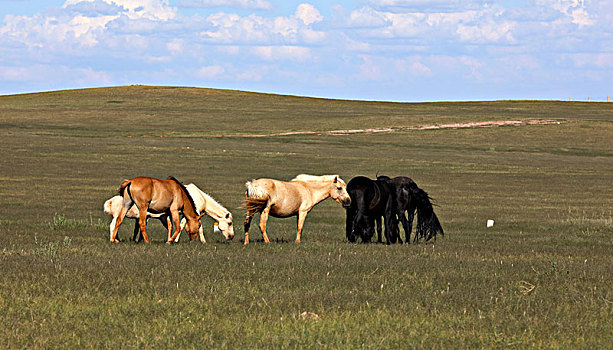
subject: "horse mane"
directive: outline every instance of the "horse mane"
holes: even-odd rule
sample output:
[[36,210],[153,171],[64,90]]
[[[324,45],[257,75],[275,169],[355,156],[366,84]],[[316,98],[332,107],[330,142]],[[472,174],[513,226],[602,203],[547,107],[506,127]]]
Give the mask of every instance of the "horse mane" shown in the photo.
[[207,193],[203,191],[200,192],[205,196],[205,198],[208,200],[212,201],[212,202],[220,207],[226,211],[229,212],[226,208],[217,201],[210,195]]
[[326,175],[318,176],[305,174],[301,174],[297,176],[293,179],[289,181],[302,181],[307,182],[312,181],[331,180],[335,177],[339,177],[336,175]]
[[189,200],[196,215],[200,215],[200,213],[199,213],[196,205],[193,199],[186,188],[179,180],[172,176],[169,176],[168,179],[173,181],[177,183],[181,188],[182,190]]

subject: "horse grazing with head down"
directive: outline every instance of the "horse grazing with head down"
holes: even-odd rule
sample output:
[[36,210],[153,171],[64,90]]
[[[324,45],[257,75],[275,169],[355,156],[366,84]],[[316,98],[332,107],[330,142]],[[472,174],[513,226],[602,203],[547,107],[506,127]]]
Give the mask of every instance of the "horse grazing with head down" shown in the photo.
[[[438,233],[444,236],[444,232],[438,218],[434,212],[430,197],[424,190],[420,189],[412,179],[402,176],[391,179],[391,183],[394,190],[394,197],[395,201],[394,205],[395,213],[402,224],[405,234],[405,240],[407,244],[410,243],[410,238],[414,216],[416,212],[418,218],[414,243],[420,238],[425,238],[427,242],[430,238],[435,238]],[[408,212],[408,220],[404,213]]]
[[150,242],[146,231],[147,213],[159,214],[163,213],[171,216],[175,231],[173,235],[168,239],[167,243],[172,243],[179,234],[181,229],[180,224],[179,212],[182,212],[187,221],[186,228],[191,241],[198,234],[201,226],[200,220],[204,214],[199,215],[197,211],[196,206],[192,198],[183,184],[173,177],[171,177],[167,180],[163,180],[150,177],[136,177],[131,179],[127,179],[123,181],[119,189],[119,194],[123,199],[123,205],[116,221],[116,225],[109,240],[113,243],[118,242],[116,238],[118,230],[124,219],[129,209],[134,205],[138,208],[139,214],[139,224],[140,230],[146,243]]
[[[433,209],[431,199],[425,191],[421,189],[408,177],[397,177],[392,179],[386,176],[378,176],[375,181],[362,176],[358,176],[348,183],[347,190],[352,200],[351,205],[347,210],[346,232],[347,238],[350,242],[355,242],[357,237],[361,237],[363,242],[369,242],[374,234],[375,222],[377,225],[378,239],[381,243],[381,217],[384,217],[386,243],[403,243],[398,230],[398,219],[402,223],[405,233],[406,244],[410,242],[413,218],[417,212],[418,221],[414,241],[424,237],[427,241],[435,237],[439,233],[444,236],[443,229]],[[408,211],[409,219],[404,215]]]
[[[185,187],[195,203],[197,212],[203,212],[215,220],[218,224],[218,228],[226,240],[233,240],[234,234],[232,219],[232,214],[224,207],[216,201],[209,195],[193,184],[188,184]],[[110,230],[111,236],[114,229],[116,221],[123,205],[123,198],[120,196],[115,196],[104,203],[104,211],[114,217],[110,225]],[[155,218],[159,219],[168,231],[168,240],[170,240],[172,233],[172,226],[170,216],[164,213],[160,214],[155,214],[148,212],[146,218]],[[126,214],[126,217],[139,219],[139,212],[137,206],[132,206]],[[132,240],[139,242],[142,238],[138,221],[136,221]],[[200,242],[206,243],[202,226],[200,226],[199,230]],[[182,232],[186,225],[186,218],[182,218],[180,225]],[[180,233],[174,241],[179,242]]]
[[397,223],[395,222],[393,193],[393,189],[390,183],[391,178],[384,176],[380,176],[375,180],[362,176],[358,176],[348,181],[347,190],[351,199],[351,205],[346,208],[346,236],[349,242],[356,242],[358,236],[361,238],[362,242],[366,243],[370,242],[375,230],[375,223],[377,224],[378,242],[382,243],[381,232],[381,216],[384,219],[386,244],[395,243],[398,236],[397,231]]
[[269,216],[283,218],[297,215],[297,231],[296,242],[300,242],[303,227],[307,213],[317,204],[330,197],[344,206],[350,205],[350,198],[346,190],[346,183],[336,175],[313,176],[302,174],[288,182],[264,178],[250,181],[246,183],[245,203],[244,207],[247,211],[244,224],[245,244],[249,244],[249,231],[251,220],[256,213],[260,213],[260,220],[259,227],[265,242],[270,243],[266,231],[266,224]]

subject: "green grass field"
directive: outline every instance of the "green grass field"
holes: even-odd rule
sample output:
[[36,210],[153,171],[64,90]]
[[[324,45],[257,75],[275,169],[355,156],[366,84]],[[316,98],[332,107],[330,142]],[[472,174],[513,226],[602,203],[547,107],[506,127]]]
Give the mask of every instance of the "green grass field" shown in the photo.
[[[413,104],[328,100],[205,89],[136,86],[54,92],[0,97],[0,235],[0,348],[280,348],[405,349],[496,348],[611,349],[613,340],[613,104],[517,101]],[[347,181],[358,175],[374,176],[378,174],[409,176],[437,201],[436,212],[447,234],[435,242],[406,245],[348,244],[344,235],[345,210],[329,199],[308,214],[301,244],[294,243],[296,219],[269,219],[268,233],[273,243],[264,244],[254,221],[250,246],[242,245],[244,212],[241,208],[245,182],[262,176],[288,180],[299,174],[337,174]],[[122,179],[140,175],[165,178],[171,175],[186,183],[195,183],[234,213],[236,238],[229,244],[212,231],[213,220],[204,219],[206,245],[185,242],[170,246],[164,244],[166,234],[157,220],[148,224],[152,244],[108,243],[109,217],[101,210],[104,201],[114,195]],[[305,131],[320,131],[530,119],[555,119],[561,124],[407,131],[369,134],[250,137],[245,135]],[[122,240],[132,235],[132,219],[119,229]],[[486,219],[495,219],[494,227],[486,228]]]

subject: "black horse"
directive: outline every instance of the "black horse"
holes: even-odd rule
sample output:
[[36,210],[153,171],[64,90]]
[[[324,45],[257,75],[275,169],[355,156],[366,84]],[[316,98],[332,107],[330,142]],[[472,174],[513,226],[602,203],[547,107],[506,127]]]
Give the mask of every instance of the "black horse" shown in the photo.
[[[405,232],[405,239],[406,243],[410,243],[410,238],[414,216],[416,212],[418,217],[415,237],[414,242],[421,238],[428,240],[435,238],[438,233],[444,235],[443,229],[433,209],[431,199],[428,194],[417,186],[413,180],[407,177],[400,176],[391,180],[391,184],[394,192],[394,209],[396,215],[402,224]],[[408,212],[408,220],[404,213]],[[397,239],[401,242],[400,237]]]
[[375,228],[375,221],[377,224],[378,240],[382,243],[381,232],[381,218],[384,217],[386,244],[395,243],[399,235],[398,230],[398,226],[394,209],[394,189],[391,183],[391,178],[384,176],[379,176],[376,181],[363,176],[358,176],[349,181],[347,185],[347,191],[351,199],[351,205],[346,208],[347,213],[346,226],[346,235],[349,242],[356,242],[358,235],[364,243],[370,242],[374,234]]

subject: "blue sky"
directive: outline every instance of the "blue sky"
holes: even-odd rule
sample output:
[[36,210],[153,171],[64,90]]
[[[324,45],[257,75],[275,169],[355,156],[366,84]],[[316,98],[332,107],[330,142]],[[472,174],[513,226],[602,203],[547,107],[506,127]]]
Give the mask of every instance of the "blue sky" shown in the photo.
[[207,87],[333,98],[398,101],[494,100],[511,99],[606,100],[609,94],[613,99],[613,0],[594,1],[584,0],[378,0],[301,1],[251,0],[0,0],[0,94],[5,94],[91,87],[139,84]]

